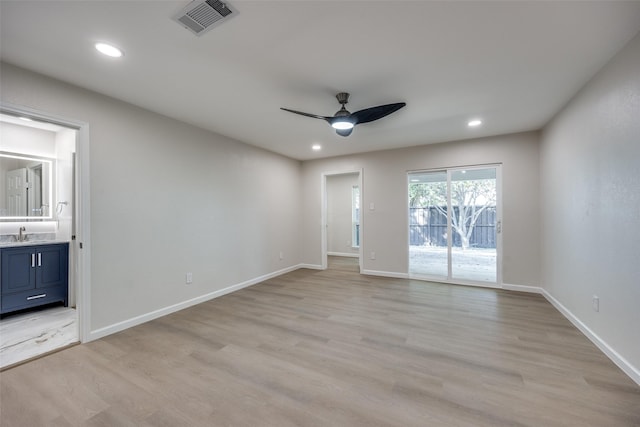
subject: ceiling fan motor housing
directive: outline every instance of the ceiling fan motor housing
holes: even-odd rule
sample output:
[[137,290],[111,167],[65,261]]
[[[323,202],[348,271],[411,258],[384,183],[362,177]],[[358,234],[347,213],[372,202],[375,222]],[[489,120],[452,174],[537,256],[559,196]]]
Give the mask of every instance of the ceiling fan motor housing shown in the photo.
[[344,104],[348,103],[349,95],[350,97],[349,93],[341,92],[336,95],[338,102],[344,106]]
[[342,117],[347,116],[351,114],[345,107],[345,104],[348,103],[349,94],[347,93],[341,92],[336,95],[338,102],[342,105],[341,109],[334,114],[334,117]]

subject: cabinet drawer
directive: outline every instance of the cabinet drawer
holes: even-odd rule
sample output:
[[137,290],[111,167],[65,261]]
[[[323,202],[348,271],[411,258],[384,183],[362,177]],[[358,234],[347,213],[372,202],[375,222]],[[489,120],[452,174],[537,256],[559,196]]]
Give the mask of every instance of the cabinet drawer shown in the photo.
[[4,313],[54,302],[60,301],[67,302],[67,289],[63,286],[61,286],[43,289],[35,289],[2,295],[1,312]]

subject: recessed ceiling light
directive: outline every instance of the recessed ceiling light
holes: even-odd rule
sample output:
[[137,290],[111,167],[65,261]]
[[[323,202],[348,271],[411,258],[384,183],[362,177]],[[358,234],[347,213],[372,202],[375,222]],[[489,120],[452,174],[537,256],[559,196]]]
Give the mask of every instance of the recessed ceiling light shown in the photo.
[[468,122],[468,126],[470,127],[474,127],[478,126],[482,124],[482,121],[480,120],[475,119]]
[[413,178],[415,179],[411,179],[411,182],[420,182],[420,180],[418,179]]
[[123,51],[118,48],[112,45],[105,43],[97,43],[96,42],[95,47],[98,51],[107,56],[116,58],[124,56],[123,55]]
[[318,151],[322,149],[321,145],[317,144],[314,144],[312,147],[312,148],[314,151]]

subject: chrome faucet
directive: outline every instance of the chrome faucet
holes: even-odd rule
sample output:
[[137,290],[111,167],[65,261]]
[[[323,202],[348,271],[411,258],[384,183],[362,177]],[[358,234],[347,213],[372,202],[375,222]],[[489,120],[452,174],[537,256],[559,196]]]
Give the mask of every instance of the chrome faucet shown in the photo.
[[22,242],[25,241],[26,235],[22,233],[26,231],[26,229],[24,226],[20,226],[22,227],[19,227],[19,231],[17,240],[18,242]]

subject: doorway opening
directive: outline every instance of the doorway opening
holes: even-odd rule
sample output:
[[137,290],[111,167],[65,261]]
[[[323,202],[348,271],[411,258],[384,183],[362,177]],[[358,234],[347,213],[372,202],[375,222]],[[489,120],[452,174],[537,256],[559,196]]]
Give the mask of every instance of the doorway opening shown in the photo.
[[361,170],[335,173],[326,173],[322,175],[322,188],[321,192],[322,200],[322,268],[325,269],[329,266],[328,257],[358,258],[359,269],[362,269],[361,245],[362,239],[362,221],[360,208],[362,189],[362,175]]
[[409,275],[413,278],[455,283],[489,286],[498,286],[501,281],[501,263],[500,240],[501,236],[500,207],[500,165],[456,168],[431,171],[409,172],[408,177],[409,211]]
[[19,229],[22,237],[34,248],[49,248],[68,241],[68,290],[65,296],[66,305],[59,303],[45,304],[15,311],[9,307],[0,320],[0,368],[5,368],[89,339],[89,309],[89,255],[88,251],[89,209],[88,193],[89,189],[88,124],[61,118],[23,107],[3,103],[0,107],[0,124],[3,136],[2,153],[6,161],[0,167],[0,173],[5,174],[4,166],[10,167],[18,156],[31,159],[27,167],[27,195],[23,215],[12,215],[7,208],[3,213],[3,200],[0,200],[0,241],[3,247],[15,247]]

